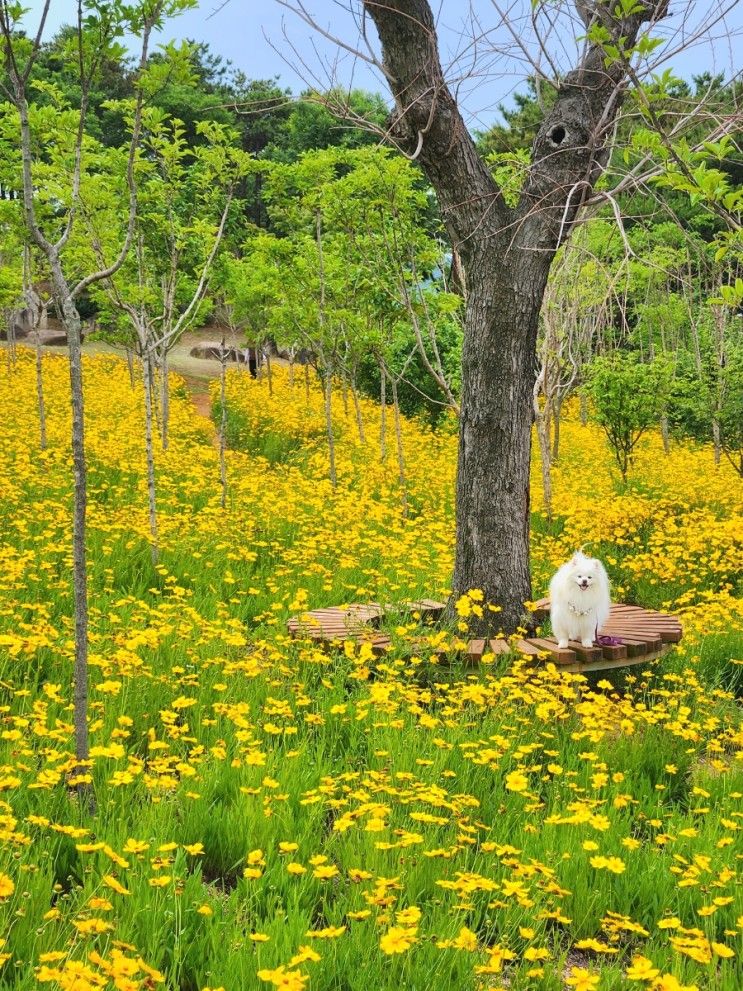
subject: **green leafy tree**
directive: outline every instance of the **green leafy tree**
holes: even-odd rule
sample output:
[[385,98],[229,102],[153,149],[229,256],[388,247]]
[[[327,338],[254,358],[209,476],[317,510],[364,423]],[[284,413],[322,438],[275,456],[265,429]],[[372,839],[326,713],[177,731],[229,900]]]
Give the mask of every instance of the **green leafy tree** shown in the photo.
[[604,429],[624,482],[632,465],[637,444],[645,432],[657,423],[660,412],[664,407],[669,387],[669,367],[659,360],[651,363],[643,362],[638,354],[617,352],[611,355],[595,358],[588,371],[587,389],[592,401],[596,420]]
[[[78,75],[79,107],[69,128],[40,131],[31,108],[30,94],[40,50],[42,30],[37,31],[31,41],[20,30],[25,11],[21,4],[0,0],[0,41],[2,45],[9,103],[0,108],[0,127],[5,134],[4,153],[11,149],[10,169],[17,168],[16,189],[21,192],[24,222],[31,240],[45,260],[68,340],[71,387],[72,425],[71,444],[74,473],[73,539],[73,593],[75,624],[74,701],[75,750],[79,764],[72,782],[85,790],[90,780],[84,765],[89,753],[88,720],[88,603],[86,537],[87,469],[85,450],[84,402],[81,361],[81,322],[78,300],[91,285],[114,274],[126,259],[134,231],[136,212],[135,160],[138,152],[142,106],[149,88],[159,80],[145,72],[151,33],[162,26],[165,18],[191,5],[191,0],[145,0],[129,5],[104,3],[100,0],[84,0],[80,5],[74,58]],[[82,178],[87,168],[86,126],[92,88],[104,59],[120,52],[120,41],[127,32],[141,40],[131,138],[126,153],[127,198],[125,236],[112,255],[88,269],[80,278],[65,251],[80,219]],[[59,195],[53,210],[44,208],[40,198],[39,167],[47,164],[50,155],[55,155],[59,169],[57,188]],[[51,3],[45,0],[41,22],[42,29]],[[16,140],[7,140],[14,131]]]

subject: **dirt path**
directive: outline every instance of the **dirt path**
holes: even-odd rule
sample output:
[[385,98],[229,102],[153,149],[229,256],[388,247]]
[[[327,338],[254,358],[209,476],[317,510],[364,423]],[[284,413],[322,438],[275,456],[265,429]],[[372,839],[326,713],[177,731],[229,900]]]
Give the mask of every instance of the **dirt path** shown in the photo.
[[201,417],[209,421],[211,429],[211,442],[214,447],[219,447],[219,435],[212,416],[212,402],[209,390],[209,379],[190,376],[180,373],[185,382],[190,397],[197,414]]

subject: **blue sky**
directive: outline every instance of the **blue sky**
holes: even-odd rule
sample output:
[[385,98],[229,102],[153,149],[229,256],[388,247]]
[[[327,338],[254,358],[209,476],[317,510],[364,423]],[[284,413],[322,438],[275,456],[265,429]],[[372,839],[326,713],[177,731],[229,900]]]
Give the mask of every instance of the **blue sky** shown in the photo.
[[[384,83],[367,64],[343,52],[337,64],[338,49],[275,0],[202,0],[199,7],[169,22],[161,40],[189,38],[208,42],[214,51],[230,60],[250,78],[281,77],[281,82],[296,92],[310,84],[323,87],[334,73],[342,83],[386,93]],[[450,78],[458,85],[459,100],[470,128],[484,128],[499,118],[497,107],[522,86],[527,71],[521,43],[529,37],[530,0],[431,0],[436,12],[442,57]],[[725,74],[728,78],[741,70],[743,59],[735,54],[743,36],[743,0],[672,0],[670,15],[660,31],[670,38],[679,38],[685,11],[690,11],[686,32],[718,6],[727,8],[727,14],[700,43],[669,61],[676,73],[687,78],[708,69]],[[322,28],[353,45],[358,40],[358,29],[347,8],[359,0],[304,0],[304,5]],[[550,48],[560,70],[567,69],[575,50],[575,29],[565,20]],[[61,25],[75,20],[76,0],[52,0],[47,38]],[[514,32],[499,26],[498,7],[515,11]],[[35,28],[41,0],[26,0],[29,9],[28,28]],[[480,35],[476,48],[470,42],[474,32]],[[474,62],[478,66],[476,74],[471,73]]]

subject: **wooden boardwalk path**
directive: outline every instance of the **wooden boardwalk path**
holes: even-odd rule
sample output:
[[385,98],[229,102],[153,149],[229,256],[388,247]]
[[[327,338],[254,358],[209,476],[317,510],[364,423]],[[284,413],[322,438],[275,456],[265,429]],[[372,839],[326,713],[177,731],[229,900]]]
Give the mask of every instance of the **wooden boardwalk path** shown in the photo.
[[[463,654],[470,662],[477,663],[489,655],[516,654],[533,659],[534,663],[550,661],[570,672],[596,671],[647,663],[665,654],[673,643],[681,641],[682,629],[677,617],[631,605],[616,604],[611,607],[609,619],[599,631],[599,636],[620,639],[621,643],[608,645],[594,644],[590,649],[572,641],[567,649],[559,649],[553,637],[530,637],[523,639],[476,639],[469,641]],[[358,603],[315,610],[291,618],[287,624],[292,637],[328,644],[349,640],[370,643],[375,654],[381,656],[392,646],[391,637],[376,628],[384,614],[399,612],[437,619],[445,609],[444,603],[425,599],[415,602],[408,602],[399,607],[387,606],[377,603]],[[549,600],[540,600],[536,605],[535,614],[539,620],[549,615]]]

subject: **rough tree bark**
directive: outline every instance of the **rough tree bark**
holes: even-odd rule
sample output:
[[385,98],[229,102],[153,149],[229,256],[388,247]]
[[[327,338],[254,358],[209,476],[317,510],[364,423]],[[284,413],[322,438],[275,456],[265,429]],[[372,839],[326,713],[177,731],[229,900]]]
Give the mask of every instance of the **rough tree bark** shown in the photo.
[[[375,24],[382,46],[384,68],[396,103],[389,127],[393,139],[402,150],[417,159],[435,190],[452,245],[462,264],[466,293],[456,510],[457,516],[454,597],[472,588],[481,588],[487,601],[502,606],[495,618],[488,610],[474,629],[484,633],[498,626],[512,630],[525,620],[524,602],[531,598],[529,558],[529,474],[534,373],[538,318],[550,266],[558,245],[566,237],[583,200],[590,194],[607,158],[614,122],[624,94],[627,70],[622,60],[606,66],[604,49],[587,42],[579,65],[562,79],[557,98],[536,136],[530,167],[518,206],[510,209],[478,153],[443,74],[438,51],[434,16],[427,0],[363,0],[366,11]],[[594,19],[630,47],[645,22],[665,15],[667,0],[641,0],[627,16],[617,16],[614,6],[596,2],[579,2],[576,9],[586,24]]]

